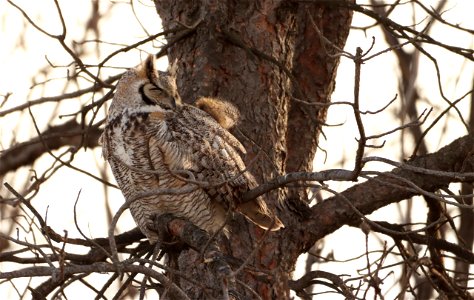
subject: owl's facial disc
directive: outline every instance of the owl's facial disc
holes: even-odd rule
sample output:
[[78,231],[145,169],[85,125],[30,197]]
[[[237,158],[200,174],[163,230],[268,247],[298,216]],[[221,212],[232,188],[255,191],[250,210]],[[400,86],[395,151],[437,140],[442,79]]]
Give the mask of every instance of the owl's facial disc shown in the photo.
[[139,91],[143,101],[149,105],[158,105],[166,109],[176,109],[176,103],[173,97],[168,94],[165,90],[154,84],[150,83],[146,83],[139,88]]

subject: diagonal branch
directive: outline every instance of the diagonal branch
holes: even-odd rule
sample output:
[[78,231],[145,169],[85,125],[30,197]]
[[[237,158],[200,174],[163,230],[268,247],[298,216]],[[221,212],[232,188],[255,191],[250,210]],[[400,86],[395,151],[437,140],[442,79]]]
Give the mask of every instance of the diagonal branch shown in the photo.
[[83,136],[86,136],[83,146],[92,148],[98,146],[98,140],[102,130],[95,126],[88,128],[84,128],[74,119],[63,124],[51,127],[42,133],[42,137],[47,146],[47,149],[39,137],[26,142],[21,143],[10,148],[2,152],[0,156],[0,176],[5,174],[10,171],[14,171],[19,167],[33,164],[38,158],[49,150],[59,149],[64,146],[76,146],[81,144]]
[[[333,232],[344,225],[358,225],[361,221],[360,216],[353,208],[366,215],[390,204],[395,203],[419,194],[415,190],[409,189],[407,183],[396,178],[402,178],[411,182],[423,190],[430,192],[435,191],[459,180],[451,176],[436,176],[417,173],[406,169],[396,168],[389,172],[382,173],[378,176],[363,183],[354,186],[337,195],[330,198],[312,207],[312,217],[303,224],[304,228],[310,228],[312,239],[317,240]],[[474,158],[472,154],[474,147],[474,136],[466,135],[434,153],[414,158],[406,163],[408,165],[433,170],[453,172],[472,172],[474,165]]]

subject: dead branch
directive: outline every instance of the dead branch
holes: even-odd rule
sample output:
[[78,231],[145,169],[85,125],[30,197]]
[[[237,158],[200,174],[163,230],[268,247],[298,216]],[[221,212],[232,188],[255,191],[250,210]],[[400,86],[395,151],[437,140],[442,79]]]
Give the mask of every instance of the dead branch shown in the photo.
[[[368,214],[391,203],[402,201],[417,194],[402,188],[393,188],[390,183],[406,185],[393,178],[389,178],[383,173],[372,180],[353,186],[340,194],[345,197],[363,214]],[[434,153],[412,159],[406,164],[416,167],[422,167],[432,170],[456,172],[472,172],[474,163],[471,152],[474,147],[474,136],[468,135],[456,140]],[[362,221],[342,197],[334,196],[312,207],[313,216],[303,226],[310,229],[315,241],[345,225],[357,225]],[[412,171],[397,168],[388,173],[407,179],[420,188],[424,190],[432,192],[460,180],[444,176],[425,176]],[[461,166],[458,162],[464,162]],[[388,185],[383,185],[384,181]]]
[[46,143],[47,147],[45,147],[40,138],[37,137],[4,150],[0,156],[0,176],[5,174],[10,171],[14,171],[20,167],[33,164],[37,159],[49,150],[54,150],[66,146],[80,146],[84,137],[88,137],[84,141],[84,146],[90,148],[94,148],[98,146],[98,140],[102,132],[99,126],[93,126],[89,128],[84,128],[74,119],[60,125],[53,126],[42,132],[43,141]]

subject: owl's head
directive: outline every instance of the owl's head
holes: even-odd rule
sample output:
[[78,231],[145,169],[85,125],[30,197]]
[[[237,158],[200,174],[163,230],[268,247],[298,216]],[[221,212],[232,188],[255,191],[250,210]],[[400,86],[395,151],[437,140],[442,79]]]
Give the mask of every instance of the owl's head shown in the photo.
[[117,84],[116,91],[111,107],[111,112],[114,113],[127,108],[139,108],[143,106],[158,106],[165,110],[173,110],[178,106],[182,105],[181,99],[177,91],[176,78],[176,62],[169,68],[167,72],[157,71],[155,64],[155,57],[151,54],[141,65],[136,68],[130,70],[125,73]]

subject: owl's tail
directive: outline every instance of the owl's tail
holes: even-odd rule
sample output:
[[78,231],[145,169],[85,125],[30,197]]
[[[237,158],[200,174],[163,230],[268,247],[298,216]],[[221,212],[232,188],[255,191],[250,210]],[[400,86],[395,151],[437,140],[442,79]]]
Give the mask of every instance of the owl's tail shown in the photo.
[[284,227],[284,226],[280,219],[276,216],[270,212],[265,203],[262,199],[255,199],[255,200],[242,203],[238,205],[237,210],[250,220],[252,222],[263,229],[272,231],[276,231]]

